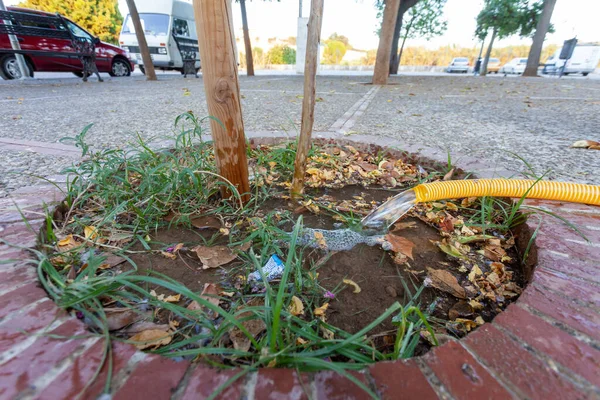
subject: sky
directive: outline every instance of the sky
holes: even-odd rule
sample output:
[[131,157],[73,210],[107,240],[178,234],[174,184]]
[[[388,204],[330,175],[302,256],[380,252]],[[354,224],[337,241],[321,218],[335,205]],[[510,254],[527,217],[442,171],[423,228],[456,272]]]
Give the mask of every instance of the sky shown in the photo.
[[[365,50],[377,48],[378,38],[375,33],[378,25],[374,0],[325,0],[325,5],[322,30],[322,38],[326,38],[334,32],[348,37],[351,45],[355,48]],[[556,32],[548,35],[545,42],[559,44],[576,35],[581,42],[600,42],[600,28],[598,28],[598,17],[600,13],[600,0],[557,0],[552,19]],[[299,10],[299,0],[283,0],[277,1],[246,0],[251,37],[271,38],[272,37],[285,38],[296,35]],[[449,23],[446,34],[428,41],[413,39],[407,41],[406,46],[425,46],[431,48],[454,44],[467,47],[479,45],[473,36],[476,25],[476,17],[483,5],[483,0],[448,0],[443,14]],[[498,42],[495,46],[522,44],[530,45],[532,40],[512,37]],[[241,14],[239,4],[234,3],[233,10],[236,33],[241,27]],[[310,6],[310,0],[303,0],[304,17],[308,17]],[[119,0],[119,8],[124,16],[128,13],[125,0]],[[5,0],[5,5],[16,4],[20,0]]]

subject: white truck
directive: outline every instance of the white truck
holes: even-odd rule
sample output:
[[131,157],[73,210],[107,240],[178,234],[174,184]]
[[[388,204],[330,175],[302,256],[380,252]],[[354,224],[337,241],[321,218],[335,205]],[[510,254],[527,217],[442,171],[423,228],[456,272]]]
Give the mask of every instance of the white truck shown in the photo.
[[[144,0],[136,2],[138,11],[154,67],[163,70],[178,70],[184,73],[184,57],[190,57],[195,58],[195,65],[196,71],[200,69],[200,56],[198,48],[198,37],[196,29],[193,7],[191,1],[177,0]],[[130,53],[131,59],[136,61],[141,71],[145,72],[134,27],[129,13],[124,20],[119,39],[120,47]]]
[[562,49],[560,47],[546,62],[543,71],[544,74],[558,74],[563,66],[565,67],[563,72],[565,75],[577,73],[580,73],[584,76],[586,76],[594,71],[597,67],[600,61],[600,45],[594,44],[577,44],[573,52],[572,56],[567,62],[565,66],[565,60],[558,59]]

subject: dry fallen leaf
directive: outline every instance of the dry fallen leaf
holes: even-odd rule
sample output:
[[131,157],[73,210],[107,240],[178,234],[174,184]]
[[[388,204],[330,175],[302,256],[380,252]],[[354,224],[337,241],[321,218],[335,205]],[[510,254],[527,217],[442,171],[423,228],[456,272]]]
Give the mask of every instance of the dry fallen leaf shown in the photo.
[[348,279],[343,279],[343,283],[351,286],[354,288],[353,293],[355,293],[356,294],[361,292],[361,289],[357,283],[352,280]]
[[326,303],[319,307],[314,310],[314,315],[317,316],[325,316],[325,313],[329,306],[329,303]]
[[[202,268],[205,269],[215,268],[229,263],[237,258],[237,254],[230,248],[226,246],[214,246],[210,247],[204,246],[198,246],[192,249],[197,255],[203,265]],[[250,245],[249,241],[242,246],[233,249],[233,250],[243,251],[247,250]]]
[[415,228],[416,226],[416,222],[414,221],[409,221],[405,222],[397,222],[397,223],[393,225],[392,229],[389,231],[394,232],[401,230],[411,228]]
[[191,224],[196,228],[201,230],[206,229],[220,229],[222,225],[221,226],[221,221],[217,218],[213,216],[201,216],[199,217],[195,217],[190,220]]
[[180,302],[181,294],[176,294],[178,295],[170,295],[165,298],[164,299],[165,302],[174,303]]
[[452,168],[449,172],[445,174],[442,180],[444,181],[448,181],[449,180],[453,177],[455,170],[455,168]]
[[593,147],[600,146],[600,142],[598,142],[590,140],[580,140],[575,142],[569,147],[574,148],[588,148]]
[[138,321],[120,331],[123,333],[129,334],[133,334],[148,330],[160,330],[166,333],[169,329],[169,325],[165,324],[158,324],[148,321]]
[[71,234],[62,239],[57,243],[58,247],[61,252],[68,251],[72,249],[81,245],[80,241],[79,243]]
[[469,319],[457,318],[455,321],[455,322],[462,323],[465,327],[468,333],[471,329],[475,328],[479,325],[477,323]]
[[177,257],[175,254],[164,251],[160,251],[160,254],[165,257],[176,261]]
[[466,297],[465,289],[459,285],[456,277],[455,277],[449,272],[445,270],[438,270],[430,268],[427,268],[429,278],[431,279],[431,285],[435,288],[448,293],[458,298],[465,299]]
[[476,278],[482,275],[482,271],[478,265],[475,265],[471,270],[471,271],[468,276],[468,280],[473,283],[476,284]]
[[[199,297],[216,306],[220,304],[219,294],[222,290],[218,286],[212,283],[205,283],[202,291]],[[186,307],[190,310],[201,310],[203,307],[196,301],[194,300]],[[219,315],[210,310],[207,313],[214,318],[215,318]]]
[[84,229],[84,236],[86,239],[93,240],[97,238],[98,236],[97,228],[93,226],[85,226]]
[[413,259],[412,251],[415,246],[415,244],[409,240],[403,237],[392,234],[385,235],[385,239],[389,242],[391,246],[391,250],[396,253],[399,253],[411,259]]
[[167,345],[171,342],[172,338],[171,334],[162,330],[156,329],[152,329],[143,331],[129,338],[130,341],[137,342],[141,342],[134,344],[137,348],[141,350],[152,347],[156,349],[157,348],[163,345]]
[[291,302],[289,306],[289,312],[294,316],[300,315],[304,314],[304,306],[302,302],[298,297],[294,296],[292,296]]
[[[241,325],[255,338],[265,330],[266,326],[263,320],[258,318],[251,310],[240,314],[236,318],[237,320],[253,316],[256,318],[242,321]],[[239,328],[234,327],[229,330],[230,338],[236,350],[247,351],[251,348],[251,341]],[[247,306],[259,306],[264,305],[264,302],[258,298],[256,298],[247,303]]]
[[112,331],[120,329],[133,323],[144,317],[144,315],[137,312],[128,308],[121,309],[123,310],[109,311],[106,312],[106,318],[108,329]]

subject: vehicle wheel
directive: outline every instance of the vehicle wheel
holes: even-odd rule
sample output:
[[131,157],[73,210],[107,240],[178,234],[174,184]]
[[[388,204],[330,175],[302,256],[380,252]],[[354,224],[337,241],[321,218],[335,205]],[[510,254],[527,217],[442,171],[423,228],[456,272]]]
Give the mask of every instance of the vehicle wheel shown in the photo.
[[[17,61],[15,55],[6,55],[0,59],[0,75],[3,79],[8,80],[17,79],[21,78],[21,73],[18,67]],[[29,70],[29,76],[32,77],[34,76],[32,63],[26,62]]]
[[581,74],[585,77],[588,76],[589,73],[585,72]]
[[138,67],[141,73],[145,75],[145,69],[143,65],[138,65]]
[[83,76],[83,72],[77,71],[78,72],[73,72],[74,75],[80,78],[84,77]]
[[121,77],[130,76],[131,74],[131,69],[127,62],[121,59],[116,58],[118,59],[114,59],[112,65],[111,70],[108,74],[112,77]]

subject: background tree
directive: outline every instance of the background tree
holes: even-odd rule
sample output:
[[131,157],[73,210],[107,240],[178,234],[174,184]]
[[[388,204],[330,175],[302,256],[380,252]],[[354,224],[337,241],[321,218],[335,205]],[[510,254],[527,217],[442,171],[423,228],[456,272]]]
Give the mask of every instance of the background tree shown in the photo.
[[487,73],[487,66],[491,53],[495,39],[502,39],[518,33],[521,37],[529,36],[536,26],[538,17],[541,10],[537,4],[531,6],[527,0],[484,0],[484,7],[477,17],[477,25],[475,36],[482,41],[491,29],[492,34],[486,55],[481,66],[480,75],[484,77]]
[[537,24],[531,48],[529,53],[526,67],[523,76],[537,76],[539,63],[540,63],[540,58],[546,34],[553,29],[552,25],[550,23],[556,0],[545,0],[541,6],[542,10]]
[[422,0],[414,6],[410,8],[407,13],[404,24],[401,25],[402,44],[401,45],[397,63],[401,63],[402,54],[407,38],[417,38],[430,39],[433,37],[442,35],[447,29],[447,21],[442,18],[445,5],[447,0]]
[[346,36],[337,34],[335,31],[334,33],[332,33],[326,42],[329,41],[337,41],[341,42],[345,45],[346,49],[352,49],[352,47],[349,43],[349,39]]
[[[400,62],[398,53],[401,30],[403,23],[403,15],[420,0],[402,0],[400,3],[396,20],[392,42],[390,57],[389,74],[398,74],[398,67]],[[378,18],[382,19],[385,2],[385,0],[375,0],[375,6],[378,10]],[[380,30],[379,28],[377,32],[379,34]]]
[[67,17],[80,26],[98,37],[103,41],[117,44],[120,31],[123,22],[123,18],[119,12],[117,0],[25,0],[19,4],[19,7],[34,9],[53,13],[57,12]]
[[323,64],[340,64],[343,58],[346,53],[347,49],[346,45],[342,42],[337,40],[327,40],[323,55]]
[[[251,40],[249,34],[249,30],[247,17],[246,6],[246,0],[236,0],[240,5],[242,20],[242,25],[244,38],[245,52],[247,76],[254,76],[254,63],[252,49]],[[277,0],[278,2],[281,0]]]

